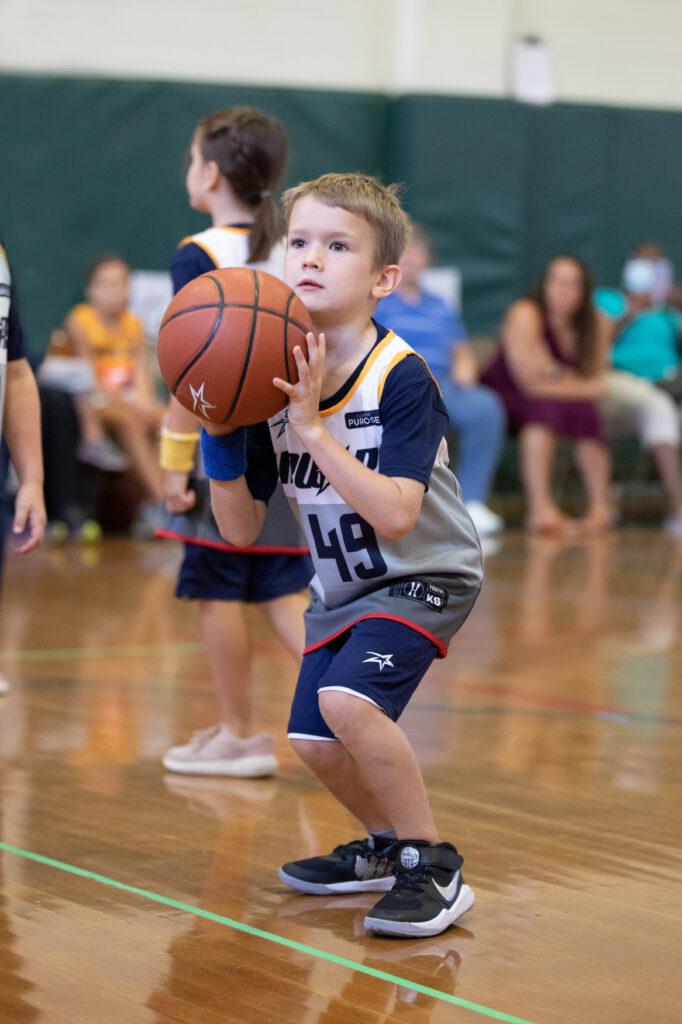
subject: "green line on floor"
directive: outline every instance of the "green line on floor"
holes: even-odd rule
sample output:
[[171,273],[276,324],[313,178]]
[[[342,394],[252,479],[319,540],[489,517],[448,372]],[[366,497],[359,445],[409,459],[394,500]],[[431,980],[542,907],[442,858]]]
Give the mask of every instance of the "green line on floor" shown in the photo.
[[55,869],[90,880],[223,925],[258,938],[266,940],[334,964],[426,995],[492,1019],[512,1024],[532,1024],[532,1022],[397,976],[275,934],[141,888],[134,887],[107,877],[0,841],[0,850]]

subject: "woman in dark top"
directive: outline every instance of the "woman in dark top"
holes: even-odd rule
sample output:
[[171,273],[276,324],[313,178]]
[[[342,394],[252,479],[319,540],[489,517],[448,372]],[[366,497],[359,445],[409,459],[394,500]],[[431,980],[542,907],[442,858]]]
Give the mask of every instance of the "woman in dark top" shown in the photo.
[[[526,527],[530,532],[557,535],[608,530],[610,522],[608,499],[610,460],[596,403],[605,388],[609,328],[606,319],[594,311],[591,301],[592,281],[588,267],[574,256],[558,255],[547,264],[538,289],[530,297],[516,301],[507,312],[501,328],[501,350],[481,379],[500,394],[507,410],[510,432],[518,434],[523,484],[527,507]],[[575,522],[559,510],[552,496],[551,483],[556,440],[560,436],[569,437],[575,444],[575,456],[587,493],[587,509],[584,518]]]

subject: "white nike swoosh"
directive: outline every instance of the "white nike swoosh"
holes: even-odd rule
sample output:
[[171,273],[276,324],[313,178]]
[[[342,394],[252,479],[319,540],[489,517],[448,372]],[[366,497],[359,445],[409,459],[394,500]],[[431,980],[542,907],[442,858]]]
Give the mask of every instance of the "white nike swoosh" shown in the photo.
[[434,879],[433,884],[440,894],[448,903],[452,903],[456,894],[459,881],[459,872],[457,872],[452,880],[447,887],[443,888]]

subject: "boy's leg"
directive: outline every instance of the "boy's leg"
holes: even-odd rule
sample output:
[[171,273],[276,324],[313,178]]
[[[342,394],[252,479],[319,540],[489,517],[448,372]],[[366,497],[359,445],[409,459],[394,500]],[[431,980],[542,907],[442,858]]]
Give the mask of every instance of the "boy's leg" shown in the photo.
[[361,771],[357,763],[342,743],[337,740],[325,741],[294,739],[292,744],[297,754],[335,798],[362,823],[368,833],[381,832],[392,828],[391,820],[380,798],[366,785]]
[[[407,626],[385,620],[363,621],[352,628],[348,638],[337,651],[324,649],[306,657],[294,700],[289,732],[301,753],[336,796],[372,830],[371,821],[390,822],[398,832],[397,841],[368,839],[339,846],[329,855],[285,864],[279,876],[294,888],[313,893],[340,893],[390,888],[364,921],[367,929],[400,936],[431,936],[444,930],[473,905],[473,894],[461,879],[462,858],[453,846],[439,841],[419,767],[409,742],[395,722],[434,656],[435,646]],[[310,708],[316,674],[319,679],[317,709]],[[462,602],[463,619],[474,601]],[[338,741],[324,742],[334,729]],[[340,747],[326,755],[322,747],[336,747]]]
[[[363,781],[366,789],[384,809],[391,827],[395,829],[398,838],[420,838],[432,843],[439,843],[439,837],[430,807],[421,771],[409,741],[399,726],[388,718],[383,710],[363,699],[343,692],[328,690],[319,694],[320,709],[326,721],[357,766],[356,775]],[[336,784],[337,791],[347,792],[350,799],[351,772],[347,780],[341,777]]]

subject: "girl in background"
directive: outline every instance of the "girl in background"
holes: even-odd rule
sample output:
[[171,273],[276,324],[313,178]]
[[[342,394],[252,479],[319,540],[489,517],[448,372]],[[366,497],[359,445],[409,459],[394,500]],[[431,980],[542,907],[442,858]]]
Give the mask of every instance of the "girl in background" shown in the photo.
[[[301,593],[313,575],[304,539],[282,495],[271,509],[260,537],[247,549],[234,549],[221,538],[211,514],[208,482],[201,471],[190,481],[199,433],[199,421],[172,397],[162,436],[161,466],[165,471],[165,503],[169,515],[160,534],[185,540],[185,555],[178,578],[176,596],[199,601],[207,657],[221,712],[221,722],[194,735],[188,744],[170,749],[162,759],[167,770],[193,774],[255,776],[272,774],[277,767],[271,735],[252,732],[251,650],[245,617],[245,603],[256,604],[294,657],[301,658],[304,644],[303,613],[308,598]],[[182,240],[173,256],[171,271],[175,293],[198,275],[217,268],[247,266],[282,277],[284,256],[280,215],[272,195],[283,172],[286,158],[286,135],[276,119],[249,108],[237,107],[209,114],[199,122],[192,141],[186,183],[191,208],[210,215],[213,227]]]

